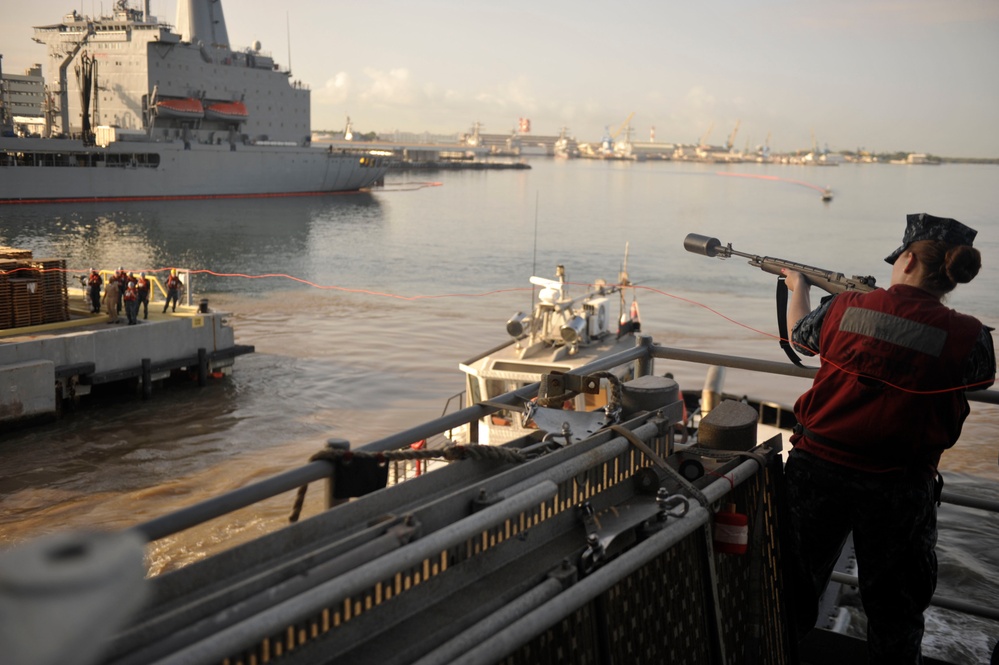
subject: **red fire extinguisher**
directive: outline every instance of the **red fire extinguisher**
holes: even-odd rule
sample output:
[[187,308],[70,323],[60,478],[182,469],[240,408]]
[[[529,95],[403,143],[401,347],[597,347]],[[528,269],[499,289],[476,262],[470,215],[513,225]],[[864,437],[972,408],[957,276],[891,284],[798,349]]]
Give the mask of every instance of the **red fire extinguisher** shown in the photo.
[[748,548],[748,519],[747,515],[736,512],[736,507],[734,503],[729,503],[721,510],[715,514],[714,539],[714,548],[716,552],[727,554],[745,554]]

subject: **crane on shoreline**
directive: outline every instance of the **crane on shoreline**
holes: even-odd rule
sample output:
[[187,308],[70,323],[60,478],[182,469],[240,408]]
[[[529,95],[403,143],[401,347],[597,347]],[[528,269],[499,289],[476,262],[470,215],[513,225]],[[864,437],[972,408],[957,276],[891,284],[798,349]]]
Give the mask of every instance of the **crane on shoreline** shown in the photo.
[[726,144],[726,148],[729,152],[733,149],[735,138],[737,134],[741,124],[741,120],[737,120],[735,127],[730,135]]

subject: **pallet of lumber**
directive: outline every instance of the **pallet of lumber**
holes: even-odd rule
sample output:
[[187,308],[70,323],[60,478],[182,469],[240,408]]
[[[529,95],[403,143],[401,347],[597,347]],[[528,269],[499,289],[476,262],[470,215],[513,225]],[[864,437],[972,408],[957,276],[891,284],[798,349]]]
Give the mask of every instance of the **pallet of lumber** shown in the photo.
[[66,283],[66,259],[33,259],[30,250],[18,250],[7,247],[0,247],[0,328],[10,328],[39,325],[70,320],[68,291]]

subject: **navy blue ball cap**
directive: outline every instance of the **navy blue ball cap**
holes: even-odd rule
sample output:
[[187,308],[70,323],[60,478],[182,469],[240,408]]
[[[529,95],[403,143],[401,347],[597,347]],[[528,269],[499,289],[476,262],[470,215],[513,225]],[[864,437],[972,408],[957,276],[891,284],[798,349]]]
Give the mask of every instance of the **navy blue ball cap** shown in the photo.
[[908,247],[913,242],[924,240],[932,240],[941,241],[954,246],[971,245],[977,235],[977,231],[953,219],[938,217],[924,213],[907,214],[907,226],[904,233],[902,245],[885,258],[886,263],[893,265],[897,259]]

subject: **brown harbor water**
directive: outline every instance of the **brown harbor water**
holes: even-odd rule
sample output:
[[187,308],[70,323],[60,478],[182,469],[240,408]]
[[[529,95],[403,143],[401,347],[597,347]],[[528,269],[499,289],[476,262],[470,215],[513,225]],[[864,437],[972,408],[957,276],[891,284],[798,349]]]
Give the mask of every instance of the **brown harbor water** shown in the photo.
[[[305,463],[332,436],[359,446],[440,415],[446,400],[464,386],[458,363],[505,340],[505,319],[531,306],[530,274],[553,277],[556,264],[565,265],[569,282],[615,281],[625,257],[641,308],[643,330],[661,345],[779,360],[785,359],[775,340],[774,279],[734,258],[724,262],[684,252],[683,237],[691,232],[718,237],[741,251],[784,258],[854,274],[870,274],[886,285],[891,270],[882,260],[900,241],[906,212],[925,212],[954,217],[976,228],[986,267],[975,281],[958,289],[949,304],[999,326],[999,168],[992,166],[845,165],[833,168],[744,164],[724,166],[663,163],[618,163],[537,159],[527,171],[434,173],[441,186],[419,187],[425,176],[391,175],[385,191],[368,194],[278,200],[7,207],[0,210],[0,244],[32,249],[36,256],[60,256],[81,275],[90,266],[152,270],[172,266],[215,273],[195,275],[192,288],[215,309],[230,312],[238,343],[255,345],[256,353],[238,358],[233,376],[202,389],[181,383],[158,389],[147,402],[132,394],[105,395],[61,421],[25,431],[0,433],[0,549],[46,533],[75,528],[122,529]],[[941,592],[999,606],[999,516],[945,506],[941,510]],[[290,494],[150,545],[150,571],[158,574],[285,525],[294,497]],[[975,403],[960,443],[943,458],[949,488],[999,500],[999,407]],[[944,611],[930,612],[928,645],[970,664],[994,639],[994,627],[962,626]],[[808,384],[802,380],[729,371],[725,389],[791,405]],[[684,390],[699,390],[705,371],[698,366],[657,361],[657,372],[672,371]],[[815,191],[792,180],[833,188],[834,201],[823,204]],[[305,512],[320,510],[321,492],[312,491]],[[720,170],[777,179],[719,177]]]

